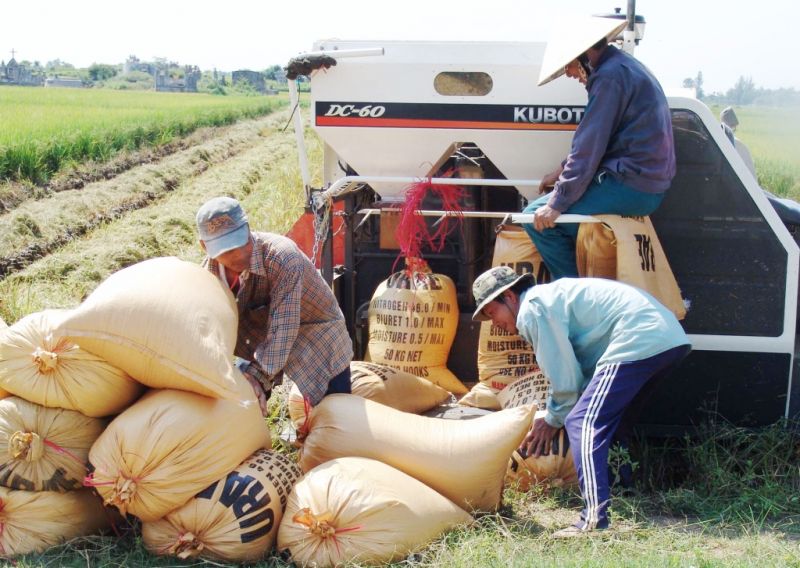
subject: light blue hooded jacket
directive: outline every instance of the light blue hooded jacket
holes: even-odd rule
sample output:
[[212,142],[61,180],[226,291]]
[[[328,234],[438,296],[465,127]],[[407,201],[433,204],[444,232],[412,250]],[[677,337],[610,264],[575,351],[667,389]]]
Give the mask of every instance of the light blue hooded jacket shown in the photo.
[[562,427],[566,417],[598,368],[608,364],[643,360],[682,345],[689,345],[690,341],[674,315],[649,294],[635,287],[611,280],[588,278],[562,278],[552,283],[533,286],[522,294],[516,324],[521,336],[532,345],[539,365],[551,384],[545,420],[553,427]]

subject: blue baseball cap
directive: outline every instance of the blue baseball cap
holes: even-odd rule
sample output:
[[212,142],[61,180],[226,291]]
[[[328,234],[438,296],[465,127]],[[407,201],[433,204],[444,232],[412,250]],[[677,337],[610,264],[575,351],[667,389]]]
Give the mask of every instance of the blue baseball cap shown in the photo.
[[247,244],[250,234],[248,219],[237,200],[227,197],[216,197],[203,204],[196,214],[196,221],[200,238],[205,244],[206,251],[209,257],[215,258],[224,253],[243,246]]

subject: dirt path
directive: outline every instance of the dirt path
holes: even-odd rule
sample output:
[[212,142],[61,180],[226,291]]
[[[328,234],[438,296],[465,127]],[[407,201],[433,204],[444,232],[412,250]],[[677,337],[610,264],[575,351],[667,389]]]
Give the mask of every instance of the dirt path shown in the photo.
[[12,210],[0,216],[0,279],[19,270],[74,241],[101,225],[126,216],[133,211],[146,208],[212,167],[259,146],[274,144],[274,136],[284,125],[288,116],[287,111],[281,111],[265,118],[242,122],[234,126],[216,129],[216,135],[211,136],[207,129],[187,142],[188,147],[156,159],[151,155],[152,162],[125,169],[118,175],[76,188],[50,193],[46,198],[25,200]]
[[[235,196],[247,203],[248,194],[262,187],[271,172],[289,167],[297,162],[292,130],[282,132],[289,112],[282,111],[266,118],[242,123],[226,135],[148,165],[138,166],[113,179],[92,183],[83,189],[63,192],[49,199],[25,203],[16,211],[0,218],[0,243],[9,229],[8,219],[19,219],[24,213],[36,219],[48,219],[48,234],[2,259],[7,276],[0,283],[0,316],[11,322],[28,313],[48,308],[74,306],[101,281],[115,270],[146,258],[173,255],[189,259],[201,258],[194,226],[195,210],[208,198],[221,194]],[[298,183],[298,201],[294,205],[295,211],[302,202],[302,185]]]

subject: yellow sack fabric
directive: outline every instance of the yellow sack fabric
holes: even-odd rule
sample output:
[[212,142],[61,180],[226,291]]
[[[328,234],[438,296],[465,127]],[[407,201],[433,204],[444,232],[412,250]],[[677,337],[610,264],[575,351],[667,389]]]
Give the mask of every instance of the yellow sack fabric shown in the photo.
[[576,253],[579,275],[614,279],[635,286],[648,292],[675,314],[679,320],[685,317],[686,311],[677,282],[649,217],[624,217],[616,215],[594,215],[603,223],[584,223],[580,225]]
[[197,556],[231,562],[256,562],[272,549],[290,492],[302,474],[298,465],[287,457],[272,451],[263,449],[256,452],[233,471],[198,494],[186,504],[157,521],[142,523],[142,535],[145,546],[152,553],[159,555],[173,555],[183,559]]
[[235,371],[236,397],[245,403],[224,399],[215,399],[187,392],[167,389],[150,391],[132,406],[113,420],[91,448],[88,459],[95,468],[92,483],[108,505],[115,505],[123,514],[130,513],[145,521],[155,521],[185,503],[199,492],[231,471],[257,449],[270,447],[270,437],[252,388],[243,376]]
[[363,457],[378,460],[414,477],[467,510],[495,510],[500,502],[503,480],[509,456],[522,440],[530,425],[532,409],[523,407],[493,413],[487,416],[465,421],[440,420],[402,412],[356,396],[339,394],[328,396],[312,411],[309,422],[309,433],[301,450],[300,465],[306,472],[320,464],[339,457]]
[[[386,365],[357,361],[350,364],[352,394],[380,403],[405,412],[421,413],[437,406],[449,398],[450,394],[444,389],[429,381]],[[290,392],[288,406],[290,417],[297,428],[301,428],[306,419],[306,405],[297,386],[293,385]]]
[[[0,318],[0,332],[1,334],[2,330],[6,329],[8,326],[2,318]],[[3,389],[0,388],[0,398],[4,398],[9,395],[9,393]],[[0,355],[0,365],[2,362],[2,358]]]
[[[548,381],[541,372],[536,362],[532,347],[518,334],[510,334],[488,322],[482,322],[478,342],[478,366],[479,380],[495,391],[501,391],[512,382],[529,377],[535,377],[547,387]],[[538,283],[548,282],[550,278],[540,254],[527,234],[519,227],[502,227],[497,233],[492,262],[492,266],[509,266],[519,274],[531,273],[535,275]]]
[[545,410],[549,386],[549,380],[546,379],[540,370],[538,373],[514,382],[497,394],[497,400],[503,409],[529,405],[533,405],[540,410]]
[[[519,491],[528,491],[533,485],[546,484],[552,486],[563,486],[574,485],[578,483],[578,478],[568,437],[564,428],[560,428],[553,437],[550,454],[544,456],[523,458],[516,450],[509,461],[506,477],[506,484],[515,484]],[[545,411],[538,411],[534,418],[544,418]]]
[[461,405],[491,410],[501,410],[501,405],[497,397],[497,390],[484,383],[479,382],[473,386],[471,390],[459,400],[458,404]]
[[453,527],[472,522],[469,514],[419,481],[385,464],[369,459],[345,457],[320,465],[306,474],[292,491],[278,534],[278,551],[287,551],[292,561],[300,566],[331,567],[354,563],[360,565],[383,565],[402,559]]
[[75,411],[48,408],[14,397],[0,400],[0,484],[10,488],[31,491],[57,491],[62,492],[81,488],[87,473],[88,451],[107,425],[104,420],[85,416]]
[[368,311],[369,327],[369,340],[368,347],[370,362],[387,365],[426,379],[455,394],[464,394],[468,390],[446,366],[449,352],[454,340],[458,324],[459,314],[455,285],[451,279],[445,275],[420,271],[409,274],[405,272],[397,272],[379,284],[372,297]]
[[122,371],[95,355],[82,349],[55,330],[69,312],[61,310],[47,310],[27,316],[8,328],[0,331],[0,385],[10,392],[25,399],[47,407],[75,410],[87,416],[98,417],[107,416],[121,412],[140,396],[143,387]]
[[51,547],[77,537],[92,535],[110,527],[112,516],[109,511],[105,511],[101,501],[91,490],[85,489],[66,493],[21,491],[0,487],[0,555],[7,557],[31,553],[40,553]]
[[179,389],[214,397],[234,397],[236,392],[232,363],[237,334],[238,316],[233,296],[216,277],[200,266],[173,258],[155,258],[120,270],[101,283],[81,305],[67,315],[59,331],[86,350],[99,356],[149,387]]

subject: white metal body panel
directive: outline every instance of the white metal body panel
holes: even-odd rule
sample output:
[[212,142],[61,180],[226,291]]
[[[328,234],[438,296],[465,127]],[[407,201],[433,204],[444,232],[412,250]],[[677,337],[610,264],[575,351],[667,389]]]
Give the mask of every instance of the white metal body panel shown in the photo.
[[[385,55],[339,59],[336,67],[315,72],[312,81],[312,103],[318,101],[376,104],[380,103],[513,105],[521,108],[537,105],[557,104],[561,106],[584,108],[587,100],[585,89],[578,82],[565,79],[540,87],[535,86],[545,43],[389,42],[326,41],[315,44],[315,50],[353,49],[367,47],[383,47]],[[432,167],[456,142],[476,143],[508,179],[538,179],[558,166],[567,154],[572,136],[572,130],[558,131],[514,130],[512,126],[474,129],[462,128],[343,128],[318,126],[314,128],[336,154],[362,176],[429,176]],[[491,92],[484,96],[447,96],[437,93],[434,87],[435,76],[444,71],[485,72],[491,76],[493,84]],[[406,186],[394,184],[377,184],[376,191],[389,198],[400,195]],[[536,188],[519,188],[528,199],[535,195]],[[316,123],[317,114],[312,114],[312,123]]]

